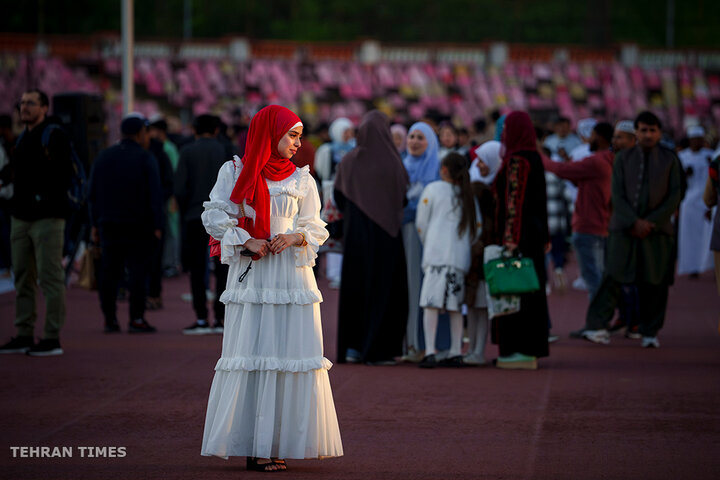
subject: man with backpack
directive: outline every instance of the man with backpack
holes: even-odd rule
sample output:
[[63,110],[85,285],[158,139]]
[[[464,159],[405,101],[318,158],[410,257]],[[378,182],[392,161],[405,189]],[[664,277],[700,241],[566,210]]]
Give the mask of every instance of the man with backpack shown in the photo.
[[[32,356],[62,355],[63,351],[59,341],[59,333],[66,319],[65,290],[65,274],[62,263],[65,222],[69,211],[68,191],[72,175],[72,149],[67,135],[59,128],[52,128],[47,118],[49,99],[45,93],[36,88],[23,93],[20,103],[20,117],[26,128],[18,139],[8,165],[0,175],[3,184],[10,183],[14,184],[14,194],[11,203],[11,239],[12,261],[17,294],[15,324],[18,335],[0,348],[0,353],[26,353]],[[38,282],[45,298],[46,316],[43,337],[38,343],[34,344],[34,327],[37,316],[36,305],[36,286]],[[50,133],[45,133],[50,128]]]

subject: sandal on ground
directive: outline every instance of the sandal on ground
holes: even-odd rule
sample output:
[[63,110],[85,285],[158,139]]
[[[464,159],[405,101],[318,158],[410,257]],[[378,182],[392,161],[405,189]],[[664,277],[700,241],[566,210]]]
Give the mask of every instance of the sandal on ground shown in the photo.
[[256,457],[247,457],[247,471],[268,472],[277,472],[286,470],[286,466],[283,460],[275,460],[271,459],[266,462],[260,463],[260,459]]

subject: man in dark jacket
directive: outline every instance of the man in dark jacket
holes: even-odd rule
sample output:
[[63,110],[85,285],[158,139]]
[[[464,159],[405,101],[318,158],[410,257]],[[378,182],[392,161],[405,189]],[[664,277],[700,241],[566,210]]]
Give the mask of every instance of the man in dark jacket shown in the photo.
[[214,303],[215,325],[211,328],[208,319],[206,291],[206,279],[209,262],[208,235],[202,223],[201,215],[204,210],[203,203],[209,200],[209,195],[216,182],[219,169],[228,158],[222,144],[216,139],[220,123],[219,118],[212,115],[200,115],[194,121],[196,141],[181,150],[174,185],[183,226],[183,262],[190,271],[190,279],[196,322],[183,330],[183,334],[196,335],[215,333],[222,333],[225,309],[219,298],[226,285],[228,266],[220,263],[218,257],[214,257],[214,270],[216,282],[216,296]]
[[163,222],[162,205],[162,190],[157,161],[146,149],[149,143],[148,122],[142,115],[132,113],[123,118],[121,125],[122,141],[102,151],[95,160],[91,174],[89,199],[93,239],[99,242],[102,250],[99,294],[105,322],[105,331],[109,333],[121,331],[117,321],[116,302],[118,285],[127,265],[129,277],[130,322],[128,329],[129,333],[149,333],[157,331],[144,319],[146,286],[154,242],[160,239]]
[[[0,353],[27,353],[34,356],[61,355],[63,351],[59,342],[59,332],[65,321],[66,314],[65,297],[65,276],[62,262],[65,220],[69,212],[68,191],[72,166],[70,141],[60,128],[50,130],[47,144],[43,146],[43,134],[50,124],[46,117],[49,107],[48,96],[35,88],[24,93],[20,102],[20,117],[26,128],[18,140],[9,164],[0,175],[3,184],[11,182],[14,186],[14,194],[11,203],[11,240],[12,260],[17,294],[15,324],[18,336],[0,348]],[[36,316],[35,292],[38,282],[42,290],[46,305],[46,318],[43,337],[36,346],[33,339]]]
[[671,219],[681,201],[682,193],[682,178],[680,162],[674,152],[659,145],[662,133],[660,120],[650,112],[643,112],[634,120],[638,141],[636,146],[618,153],[614,163],[612,179],[612,200],[613,210],[609,225],[609,234],[604,276],[598,292],[592,300],[587,313],[585,330],[581,333],[582,337],[595,343],[609,344],[608,324],[611,319],[620,297],[622,284],[636,284],[638,289],[640,330],[643,347],[659,347],[657,333],[662,328],[665,318],[669,287],[674,277],[675,245],[675,232]]

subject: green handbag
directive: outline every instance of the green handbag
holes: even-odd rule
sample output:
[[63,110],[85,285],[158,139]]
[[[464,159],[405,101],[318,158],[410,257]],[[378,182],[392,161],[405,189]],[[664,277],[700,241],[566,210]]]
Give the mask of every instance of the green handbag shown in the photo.
[[483,265],[486,280],[489,289],[490,295],[494,296],[505,295],[514,295],[528,293],[536,291],[540,289],[539,281],[537,275],[532,259],[517,256],[513,257],[504,257],[500,257],[489,261]]

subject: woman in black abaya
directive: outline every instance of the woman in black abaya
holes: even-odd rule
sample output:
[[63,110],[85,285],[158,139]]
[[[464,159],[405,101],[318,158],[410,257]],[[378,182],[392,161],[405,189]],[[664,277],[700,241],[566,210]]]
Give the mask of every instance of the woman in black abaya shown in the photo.
[[407,275],[401,230],[408,176],[392,139],[387,116],[378,111],[371,111],[365,115],[358,131],[356,148],[347,154],[338,166],[334,193],[337,206],[344,214],[344,252],[338,316],[338,361],[375,364],[394,363],[394,357],[401,355],[408,309]]

